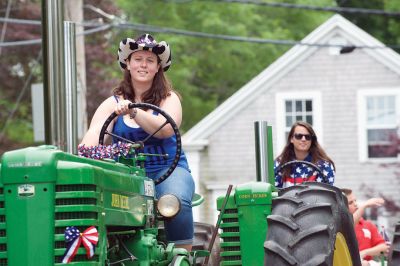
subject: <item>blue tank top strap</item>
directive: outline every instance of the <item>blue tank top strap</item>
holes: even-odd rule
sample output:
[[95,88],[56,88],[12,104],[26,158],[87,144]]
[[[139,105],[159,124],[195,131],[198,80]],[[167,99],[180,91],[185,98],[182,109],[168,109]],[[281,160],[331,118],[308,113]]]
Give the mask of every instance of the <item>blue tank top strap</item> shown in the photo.
[[115,95],[113,95],[117,103],[119,102],[119,100],[117,96]]

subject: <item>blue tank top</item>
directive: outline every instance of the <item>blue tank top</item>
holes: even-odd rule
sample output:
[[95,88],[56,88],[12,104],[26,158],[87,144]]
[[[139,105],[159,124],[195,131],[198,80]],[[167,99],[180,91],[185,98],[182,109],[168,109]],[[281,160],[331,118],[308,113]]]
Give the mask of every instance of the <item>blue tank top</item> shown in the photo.
[[[145,164],[145,168],[147,172],[155,172],[159,171],[168,167],[172,164],[174,157],[176,153],[176,136],[174,135],[168,138],[161,139],[154,137],[149,138],[144,144],[144,149],[139,151],[139,152],[155,154],[169,154],[168,159],[161,156],[147,156]],[[134,142],[143,140],[149,136],[141,127],[131,127],[125,124],[123,120],[123,116],[118,116],[113,129],[113,133],[117,135],[125,138],[130,140]],[[189,169],[186,157],[182,150],[178,166],[182,167],[188,170]],[[113,137],[113,143],[120,141]]]

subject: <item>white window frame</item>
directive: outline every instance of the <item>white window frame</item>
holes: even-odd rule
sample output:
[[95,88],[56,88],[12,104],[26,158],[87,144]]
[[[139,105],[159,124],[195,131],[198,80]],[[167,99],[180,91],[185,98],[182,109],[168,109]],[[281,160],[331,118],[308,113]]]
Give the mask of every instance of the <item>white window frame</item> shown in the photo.
[[378,162],[376,163],[389,162],[387,163],[400,161],[400,157],[398,153],[397,158],[368,158],[367,138],[366,127],[366,120],[367,112],[366,108],[367,104],[366,101],[367,97],[372,96],[384,96],[395,95],[396,97],[395,105],[396,109],[397,125],[400,126],[400,88],[377,88],[373,89],[369,89],[363,90],[358,91],[357,95],[358,113],[358,120],[359,152],[359,158],[360,162]]
[[286,112],[285,107],[285,100],[303,100],[308,99],[312,100],[313,106],[312,114],[313,120],[313,128],[318,138],[318,143],[323,143],[322,118],[322,95],[320,91],[302,91],[300,92],[285,92],[276,94],[276,136],[277,140],[276,151],[278,151],[275,155],[277,156],[279,152],[283,149],[286,143],[285,129],[285,125],[286,121],[285,116]]

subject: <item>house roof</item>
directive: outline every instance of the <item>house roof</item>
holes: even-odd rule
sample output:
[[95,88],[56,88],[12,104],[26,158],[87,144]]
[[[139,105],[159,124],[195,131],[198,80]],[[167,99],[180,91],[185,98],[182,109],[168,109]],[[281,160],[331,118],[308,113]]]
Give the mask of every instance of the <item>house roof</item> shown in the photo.
[[283,77],[296,66],[313,54],[316,50],[321,48],[317,44],[328,44],[335,35],[339,34],[347,40],[346,46],[352,45],[361,48],[365,47],[364,51],[396,73],[400,74],[400,55],[388,48],[382,43],[340,15],[334,15],[304,38],[300,43],[315,44],[315,46],[297,44],[259,74],[252,79],[194,126],[183,136],[184,147],[198,149],[208,144],[208,138],[225,123],[231,119],[239,112],[268,90],[279,80]]

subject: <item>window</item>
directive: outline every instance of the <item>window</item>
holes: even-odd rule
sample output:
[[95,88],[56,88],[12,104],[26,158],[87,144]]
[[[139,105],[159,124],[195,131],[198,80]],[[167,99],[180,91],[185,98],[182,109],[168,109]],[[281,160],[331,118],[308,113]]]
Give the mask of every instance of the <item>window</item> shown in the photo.
[[321,97],[320,92],[305,92],[297,93],[291,92],[289,93],[278,93],[276,98],[277,106],[277,146],[277,150],[282,150],[285,144],[289,132],[293,124],[297,121],[305,121],[311,124],[317,133],[320,141],[322,137],[321,122]]
[[400,92],[397,90],[375,90],[373,91],[363,91],[359,93],[359,98],[361,105],[361,109],[359,117],[360,131],[361,160],[376,159],[397,159],[399,156],[399,136],[400,104],[399,106]]
[[286,123],[285,128],[285,137],[287,137],[292,125],[297,121],[305,121],[313,125],[313,113],[312,115],[313,107],[313,103],[312,99],[287,99],[289,100],[285,100],[285,119]]

